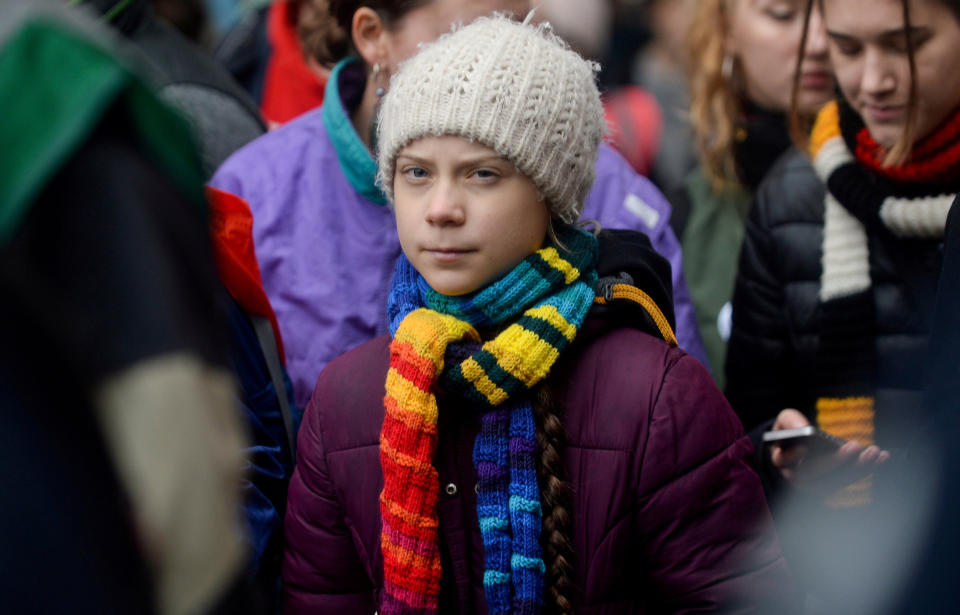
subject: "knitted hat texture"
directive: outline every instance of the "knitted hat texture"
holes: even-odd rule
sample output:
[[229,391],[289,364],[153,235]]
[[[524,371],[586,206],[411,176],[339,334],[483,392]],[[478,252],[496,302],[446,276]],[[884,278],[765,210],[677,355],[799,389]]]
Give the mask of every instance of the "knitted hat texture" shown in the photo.
[[602,105],[594,76],[599,66],[580,57],[544,24],[519,23],[498,14],[459,28],[422,48],[420,52],[400,66],[380,107],[378,144],[378,183],[392,202],[395,160],[402,147],[424,136],[458,135],[484,144],[509,161],[531,179],[549,203],[554,216],[569,224],[577,220],[583,208],[585,198],[595,176],[594,168],[605,125]]

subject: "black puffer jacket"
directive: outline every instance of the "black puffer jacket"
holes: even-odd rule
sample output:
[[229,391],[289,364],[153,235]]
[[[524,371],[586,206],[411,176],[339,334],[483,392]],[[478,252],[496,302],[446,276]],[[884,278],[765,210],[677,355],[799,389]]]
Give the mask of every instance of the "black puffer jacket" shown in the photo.
[[[815,367],[820,321],[819,301],[825,189],[806,156],[792,149],[775,165],[757,191],[745,232],[733,302],[733,327],[726,364],[728,398],[748,430],[773,417],[783,408],[798,408],[813,421],[816,396]],[[942,240],[904,240],[870,236],[870,267],[876,307],[877,394],[876,441],[883,446],[899,446],[910,427],[918,422],[926,348],[941,261]]]

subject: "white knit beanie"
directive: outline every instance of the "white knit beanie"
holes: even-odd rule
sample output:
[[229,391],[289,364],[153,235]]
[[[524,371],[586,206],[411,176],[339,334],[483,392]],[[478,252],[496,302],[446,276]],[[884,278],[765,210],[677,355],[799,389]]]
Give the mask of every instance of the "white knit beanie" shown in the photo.
[[594,168],[605,125],[602,105],[594,77],[599,66],[580,57],[545,25],[522,24],[498,14],[459,28],[422,48],[415,56],[403,63],[393,77],[380,109],[378,144],[378,183],[392,202],[395,160],[402,147],[424,136],[460,135],[488,146],[530,178],[550,204],[554,216],[570,224],[578,219],[595,175]]

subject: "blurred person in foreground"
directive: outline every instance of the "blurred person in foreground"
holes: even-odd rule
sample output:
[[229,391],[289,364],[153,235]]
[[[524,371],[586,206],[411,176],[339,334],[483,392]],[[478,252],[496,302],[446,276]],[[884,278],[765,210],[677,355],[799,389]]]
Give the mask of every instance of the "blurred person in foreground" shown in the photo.
[[213,34],[208,16],[207,3],[203,0],[150,0],[151,5],[158,16],[164,21],[169,24],[189,40],[206,47]]
[[[399,64],[415,52],[420,42],[429,42],[452,27],[498,10],[523,15],[528,3],[524,0],[421,0],[416,2],[341,0],[330,2],[330,16],[316,36],[326,42],[325,61],[334,64],[323,105],[257,140],[235,153],[214,175],[211,186],[246,200],[253,213],[255,247],[265,287],[280,322],[298,406],[305,406],[322,367],[339,354],[388,330],[384,307],[394,265],[401,252],[392,211],[374,179],[377,167],[372,151],[377,139],[376,111]],[[586,200],[584,216],[611,228],[632,228],[649,234],[654,247],[671,261],[678,336],[682,348],[706,363],[683,279],[678,245],[668,225],[670,205],[649,181],[637,175],[613,149],[602,145],[596,167],[598,178]]]
[[920,559],[909,575],[909,582],[894,612],[919,614],[949,611],[956,603],[955,573],[960,567],[960,493],[960,458],[952,452],[960,435],[960,207],[956,199],[948,216],[944,245],[944,260],[938,288],[931,338],[931,347],[925,392],[925,405],[932,418],[912,445],[928,447],[931,461],[927,467],[915,464],[902,476],[901,483],[904,493],[908,493],[910,484],[917,479],[928,481],[934,491],[929,533],[924,537]]
[[[263,290],[253,248],[251,214],[244,203],[212,190],[207,193],[213,254],[220,282],[217,295],[223,310],[219,316],[227,338],[228,364],[239,388],[237,398],[243,409],[252,444],[246,452],[245,511],[251,556],[249,572],[268,597],[277,594],[282,519],[288,483],[294,460],[294,441],[299,413],[288,397],[288,377],[284,369],[282,343],[274,312]],[[234,150],[265,131],[257,109],[239,87],[205,52],[158,19],[149,0],[88,0],[79,7],[92,9],[139,52],[136,57],[150,69],[150,83],[155,93],[183,115],[193,132],[203,163],[203,180]]]
[[71,4],[92,9],[101,15],[102,19],[140,50],[151,69],[154,86],[159,95],[182,113],[189,122],[200,148],[205,178],[209,177],[229,155],[264,132],[265,127],[256,105],[224,69],[215,62],[207,51],[155,16],[151,0],[82,0]]
[[242,605],[231,601],[245,561],[240,513],[243,428],[234,401],[234,387],[227,365],[216,278],[211,260],[200,161],[187,126],[156,98],[131,69],[110,33],[77,13],[43,2],[0,2],[0,96],[5,113],[0,138],[6,146],[0,164],[0,296],[4,345],[0,351],[0,421],[3,492],[12,500],[0,510],[4,534],[0,565],[5,609],[19,613],[160,613],[243,612]]

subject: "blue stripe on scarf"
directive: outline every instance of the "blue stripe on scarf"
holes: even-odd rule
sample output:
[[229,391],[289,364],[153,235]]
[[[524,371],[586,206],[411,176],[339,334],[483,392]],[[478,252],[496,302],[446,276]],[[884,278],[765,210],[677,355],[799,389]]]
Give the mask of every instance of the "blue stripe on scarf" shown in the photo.
[[509,432],[510,478],[508,508],[510,524],[513,531],[511,565],[514,594],[513,609],[515,613],[533,614],[539,612],[542,599],[545,568],[539,538],[542,528],[542,515],[536,471],[536,462],[530,464],[536,451],[536,429],[532,409],[528,404],[511,410]]

